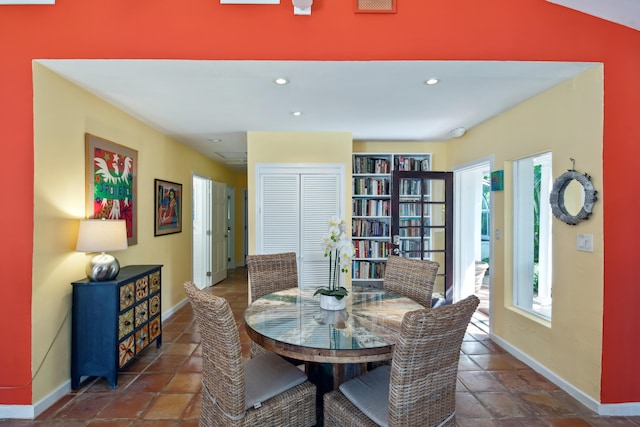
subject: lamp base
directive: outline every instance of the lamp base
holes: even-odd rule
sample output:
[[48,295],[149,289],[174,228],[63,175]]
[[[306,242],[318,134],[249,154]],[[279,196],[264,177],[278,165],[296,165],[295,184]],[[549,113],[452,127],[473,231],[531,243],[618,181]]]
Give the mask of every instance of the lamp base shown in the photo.
[[117,275],[119,273],[120,267],[118,260],[111,255],[101,253],[101,254],[94,256],[87,265],[86,270],[86,274],[90,281],[104,281],[113,280]]

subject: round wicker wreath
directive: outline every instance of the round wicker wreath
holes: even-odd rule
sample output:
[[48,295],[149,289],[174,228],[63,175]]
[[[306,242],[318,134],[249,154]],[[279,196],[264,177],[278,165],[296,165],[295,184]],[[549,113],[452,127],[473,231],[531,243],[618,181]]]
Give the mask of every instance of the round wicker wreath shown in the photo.
[[[554,216],[560,220],[570,225],[575,225],[586,219],[591,215],[594,202],[597,200],[597,192],[594,188],[589,175],[580,173],[574,170],[569,170],[555,180],[550,196],[550,202]],[[565,207],[564,194],[567,187],[573,180],[578,181],[582,186],[584,190],[584,202],[580,212],[575,215],[570,214]]]

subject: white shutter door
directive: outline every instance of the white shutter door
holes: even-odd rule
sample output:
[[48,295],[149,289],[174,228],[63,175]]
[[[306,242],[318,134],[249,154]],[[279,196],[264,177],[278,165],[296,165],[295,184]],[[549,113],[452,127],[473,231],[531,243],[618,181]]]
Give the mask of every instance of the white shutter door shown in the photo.
[[299,174],[266,174],[261,176],[260,184],[261,202],[259,219],[261,223],[259,227],[260,232],[257,253],[262,254],[289,252],[293,251],[299,254],[300,231]]
[[300,276],[300,287],[315,287],[326,285],[328,278],[328,259],[324,257],[324,248],[322,238],[328,231],[328,223],[330,218],[335,215],[340,215],[340,176],[336,174],[302,174],[301,179],[301,249],[299,266]]

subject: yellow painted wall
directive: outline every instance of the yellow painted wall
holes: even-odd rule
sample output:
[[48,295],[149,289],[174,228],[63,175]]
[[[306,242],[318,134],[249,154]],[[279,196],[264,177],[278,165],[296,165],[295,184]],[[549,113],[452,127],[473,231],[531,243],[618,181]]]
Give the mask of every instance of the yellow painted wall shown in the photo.
[[[603,185],[602,180],[603,66],[598,66],[526,102],[471,130],[464,136],[447,144],[450,169],[487,156],[494,156],[494,169],[504,169],[504,191],[492,192],[494,219],[494,227],[501,231],[501,240],[495,240],[492,259],[493,299],[493,316],[491,320],[494,334],[529,356],[563,379],[595,400],[600,401],[603,297]],[[552,223],[553,247],[553,309],[551,322],[544,322],[513,307],[511,302],[512,276],[512,178],[511,167],[514,160],[550,150],[553,155],[553,177],[557,177],[572,167],[569,158],[574,158],[576,170],[590,174],[599,198],[589,219],[575,226],[571,226],[554,219]],[[585,233],[594,235],[594,253],[576,251],[577,233]]]
[[249,254],[255,253],[256,195],[256,164],[271,163],[343,163],[345,167],[345,219],[347,224],[351,225],[351,161],[352,153],[351,149],[352,139],[351,132],[299,133],[249,132],[247,137],[248,153],[248,200]]
[[[70,379],[71,322],[71,281],[83,278],[88,255],[74,252],[80,217],[85,218],[85,151],[84,134],[88,132],[138,151],[138,244],[115,254],[122,266],[134,264],[163,264],[162,312],[169,310],[185,298],[181,283],[191,278],[191,183],[193,173],[236,187],[237,194],[241,194],[246,184],[246,175],[233,173],[226,168],[161,134],[121,111],[58,76],[39,64],[34,64],[34,143],[35,147],[33,289],[33,369],[35,377],[33,385],[33,401],[37,402]],[[154,237],[154,178],[183,183],[183,233]]]

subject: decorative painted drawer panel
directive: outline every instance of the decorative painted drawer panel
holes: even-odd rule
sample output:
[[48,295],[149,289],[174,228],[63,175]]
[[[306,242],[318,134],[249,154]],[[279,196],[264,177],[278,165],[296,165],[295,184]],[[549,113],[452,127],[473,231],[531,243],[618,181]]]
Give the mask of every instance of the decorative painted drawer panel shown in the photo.
[[160,312],[160,297],[159,293],[157,294],[152,296],[149,300],[149,317],[153,317],[154,316]]
[[90,282],[87,278],[73,283],[71,381],[72,389],[79,389],[82,377],[89,376],[104,376],[109,382],[110,389],[117,387],[117,377],[118,371],[133,362],[138,355],[153,342],[160,348],[162,338],[161,313],[161,265],[135,265],[122,268],[115,280],[100,282]]
[[149,340],[148,325],[146,324],[137,330],[135,334],[136,338],[136,355],[141,351],[149,344]]
[[156,339],[161,333],[161,326],[160,317],[156,317],[150,321],[149,324],[149,341],[152,341]]
[[133,304],[135,300],[134,295],[134,283],[132,282],[127,284],[120,287],[120,310],[123,310],[129,307]]
[[140,278],[136,280],[136,301],[138,301],[143,299],[147,297],[149,293],[148,281],[148,277],[146,276]]
[[152,294],[158,291],[159,291],[161,282],[160,271],[156,271],[158,272],[152,273],[149,275],[150,281],[150,293]]
[[148,301],[144,300],[135,307],[135,322],[136,328],[147,323],[149,318],[148,313]]
[[135,356],[135,343],[134,336],[130,335],[129,337],[119,343],[119,368],[121,368],[128,364]]
[[119,333],[118,338],[121,339],[132,332],[134,328],[134,309],[130,309],[125,312],[119,315]]

